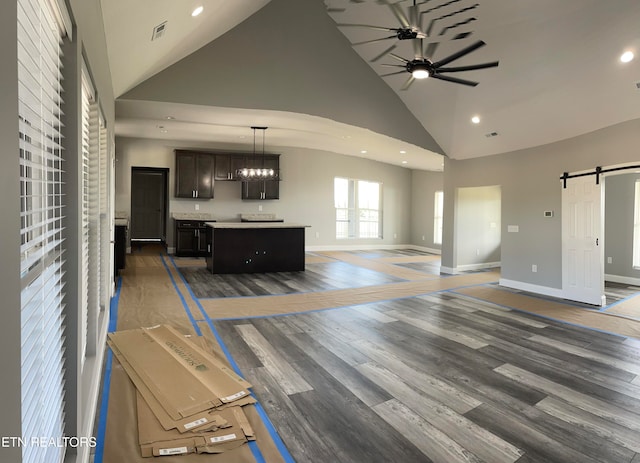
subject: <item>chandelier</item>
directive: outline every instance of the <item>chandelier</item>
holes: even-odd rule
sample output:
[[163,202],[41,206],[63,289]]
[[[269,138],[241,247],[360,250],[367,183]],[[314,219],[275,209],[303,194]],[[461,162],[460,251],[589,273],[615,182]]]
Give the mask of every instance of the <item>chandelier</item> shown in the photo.
[[[278,170],[270,167],[265,167],[265,132],[268,127],[252,126],[253,134],[253,155],[244,167],[238,168],[235,173],[237,178],[242,181],[278,180]],[[258,156],[256,152],[256,130],[262,130],[262,155]]]

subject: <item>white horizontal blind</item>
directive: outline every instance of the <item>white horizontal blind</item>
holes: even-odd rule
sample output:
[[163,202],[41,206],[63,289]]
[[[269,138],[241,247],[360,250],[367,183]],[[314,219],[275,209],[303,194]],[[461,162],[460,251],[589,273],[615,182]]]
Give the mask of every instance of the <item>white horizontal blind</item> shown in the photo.
[[[21,329],[22,437],[30,442],[32,437],[61,438],[64,432],[64,336],[65,326],[63,313],[64,285],[64,245],[62,237],[65,201],[62,189],[63,181],[63,160],[60,129],[61,106],[61,38],[64,31],[56,21],[46,0],[18,0],[18,59],[21,216]],[[55,463],[64,460],[65,447],[24,445],[22,449],[24,463]]]
[[97,164],[96,146],[97,138],[96,130],[97,122],[97,108],[95,102],[94,91],[87,74],[85,65],[82,75],[82,90],[81,94],[82,104],[82,132],[81,149],[82,153],[81,176],[81,279],[80,320],[80,350],[81,366],[84,366],[87,350],[87,344],[90,337],[90,311],[94,310],[97,305],[97,300],[95,292],[96,270],[94,243],[97,239],[95,235],[95,214],[96,208],[95,201],[97,184],[94,180]]
[[104,117],[100,114],[99,123],[99,224],[100,261],[99,284],[99,297],[100,309],[103,310],[109,305],[109,264],[110,240],[108,218],[109,203],[108,182],[108,173],[109,169],[107,145],[107,130]]

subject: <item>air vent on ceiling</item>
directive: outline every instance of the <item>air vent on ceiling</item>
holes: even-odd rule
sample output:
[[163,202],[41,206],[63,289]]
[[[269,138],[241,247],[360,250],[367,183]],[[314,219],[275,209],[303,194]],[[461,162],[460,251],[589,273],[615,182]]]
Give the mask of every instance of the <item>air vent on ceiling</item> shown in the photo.
[[497,132],[490,132],[484,135],[488,138],[490,138],[498,136],[498,133]]
[[640,91],[640,81],[636,82],[635,83],[636,90]]
[[152,36],[151,39],[152,41],[156,40],[160,38],[164,35],[166,28],[167,21],[164,21],[158,25],[153,28]]

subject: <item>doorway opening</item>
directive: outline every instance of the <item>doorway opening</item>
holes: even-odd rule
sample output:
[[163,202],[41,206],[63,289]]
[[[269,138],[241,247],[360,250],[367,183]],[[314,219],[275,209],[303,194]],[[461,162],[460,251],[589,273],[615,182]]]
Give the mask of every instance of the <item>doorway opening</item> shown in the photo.
[[168,201],[168,188],[169,168],[132,167],[131,178],[131,205],[130,228],[130,239],[132,243],[159,243],[166,246],[166,233]]

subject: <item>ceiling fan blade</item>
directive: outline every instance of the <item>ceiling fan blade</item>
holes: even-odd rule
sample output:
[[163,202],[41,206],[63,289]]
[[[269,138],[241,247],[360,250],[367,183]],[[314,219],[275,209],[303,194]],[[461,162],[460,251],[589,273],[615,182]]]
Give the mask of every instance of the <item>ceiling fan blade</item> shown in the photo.
[[469,31],[467,32],[460,33],[453,37],[451,40],[458,40],[463,39],[471,35],[472,35],[473,31]]
[[439,61],[432,63],[435,68],[445,65],[462,57],[487,44],[481,40]]
[[391,28],[379,26],[363,24],[347,23],[337,23],[336,25],[340,27],[360,27],[377,30],[388,31],[396,31],[399,29],[395,28]]
[[496,67],[499,65],[499,61],[490,62],[481,64],[465,66],[458,67],[444,68],[442,67],[438,68],[438,73],[453,72],[459,72],[475,70],[483,69],[487,68]]
[[450,5],[462,1],[460,0],[450,0],[450,1],[426,10],[421,12],[421,14],[426,14],[431,13],[431,12],[445,7]]
[[477,20],[477,18],[473,17],[471,17],[466,20],[456,23],[450,26],[444,27],[441,31],[439,35],[441,36],[443,35],[450,30],[458,27],[464,25],[469,24],[469,23]]
[[395,34],[391,36],[381,38],[364,41],[359,42],[355,42],[351,45],[360,45],[364,44],[377,42],[387,40],[396,38]]
[[396,45],[395,44],[385,50],[381,53],[370,60],[370,62],[375,62],[377,61],[389,53],[396,48]]
[[406,65],[402,65],[398,64],[399,65],[394,64],[390,64],[382,63],[379,65],[389,67],[398,67],[405,68],[406,70]]
[[404,63],[408,63],[410,61],[404,58],[398,55],[391,53],[389,53],[389,56],[393,57],[395,59],[400,61]]
[[411,28],[411,24],[409,18],[405,14],[401,7],[397,4],[392,4],[386,3],[394,15],[400,23],[404,28]]
[[474,87],[478,85],[478,82],[471,81],[442,75],[436,74],[433,75],[429,77],[432,78],[446,81],[464,85]]
[[384,74],[380,75],[380,77],[385,77],[399,74],[406,73],[406,70],[402,70],[404,71],[400,71]]
[[408,7],[409,19],[411,26],[420,28],[419,27],[419,19],[418,8],[414,5],[415,6],[410,6]]
[[346,10],[346,8],[327,8],[327,12],[332,13],[345,12]]
[[412,76],[410,76],[400,89],[402,91],[404,91],[408,89],[410,85],[414,82],[415,78]]

